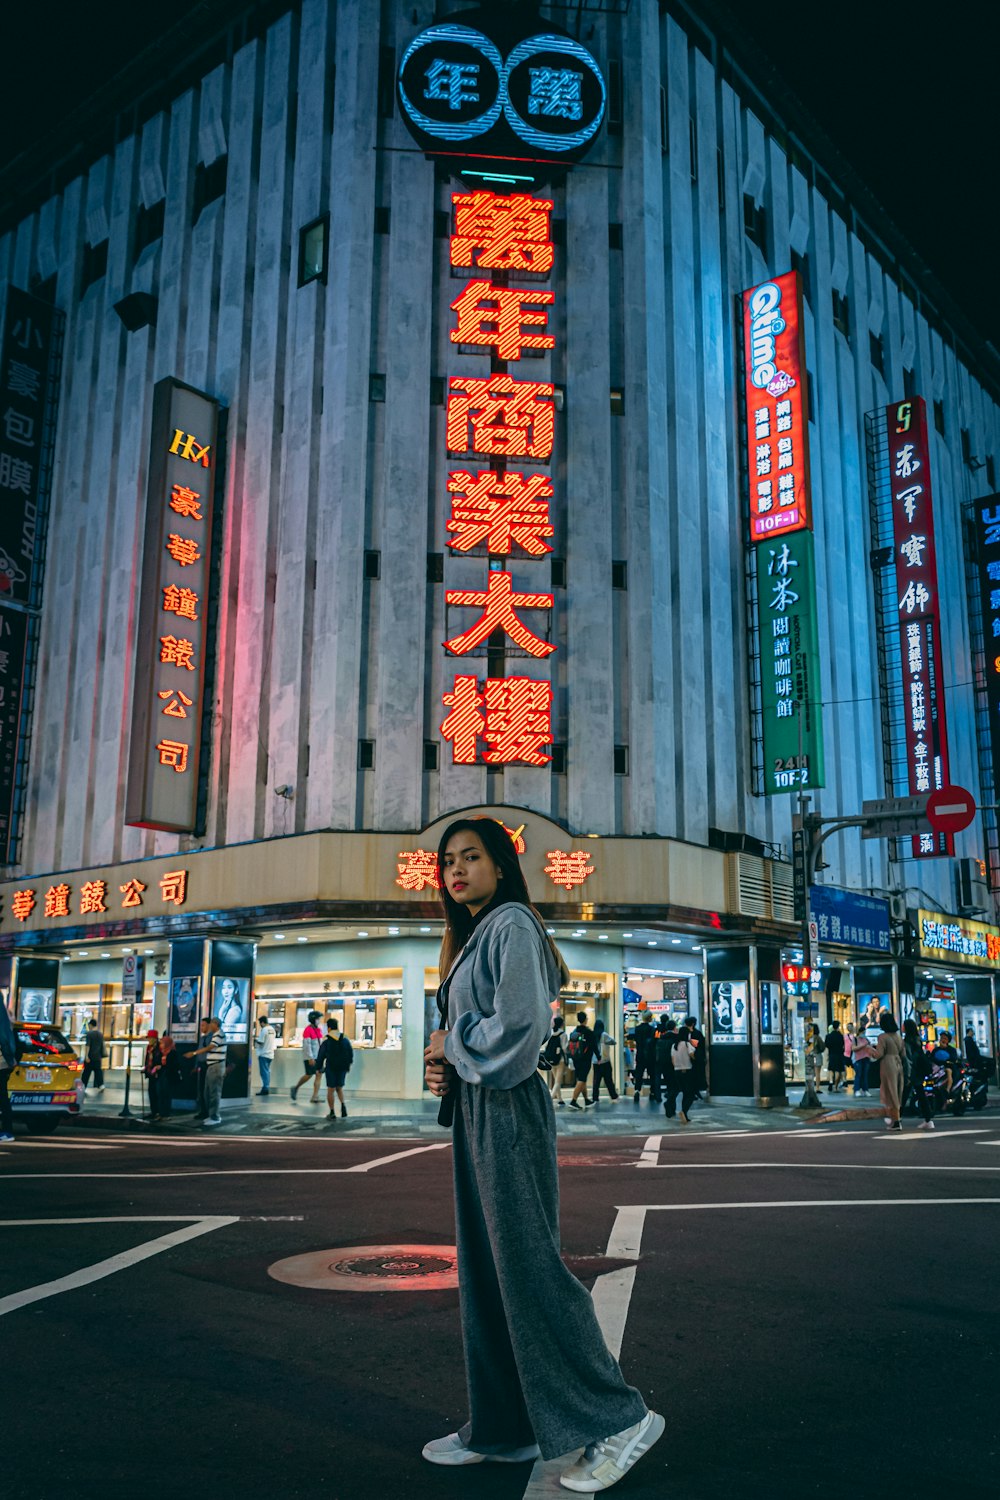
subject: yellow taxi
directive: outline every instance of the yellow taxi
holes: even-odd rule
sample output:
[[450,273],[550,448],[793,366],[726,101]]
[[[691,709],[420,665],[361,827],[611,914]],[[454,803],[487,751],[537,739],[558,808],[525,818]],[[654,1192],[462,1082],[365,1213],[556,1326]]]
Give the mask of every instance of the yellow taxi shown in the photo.
[[9,1096],[14,1118],[23,1120],[31,1134],[42,1134],[54,1131],[63,1117],[80,1113],[84,1099],[83,1064],[64,1035],[52,1024],[15,1021],[13,1025],[19,1061],[8,1079]]

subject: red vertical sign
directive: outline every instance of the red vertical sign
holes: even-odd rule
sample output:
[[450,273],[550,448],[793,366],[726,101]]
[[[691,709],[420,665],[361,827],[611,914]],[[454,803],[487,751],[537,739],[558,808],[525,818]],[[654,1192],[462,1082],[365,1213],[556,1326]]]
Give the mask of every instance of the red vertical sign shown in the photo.
[[750,541],[755,544],[779,532],[788,533],[812,527],[809,493],[809,468],[801,278],[793,270],[743,293],[745,356],[746,435],[750,482]]
[[[917,397],[886,409],[903,694],[909,791],[914,794],[929,793],[950,783],[941,648],[940,613],[926,410],[923,398]],[[925,834],[913,838],[913,857],[935,857],[955,854],[953,835]]]

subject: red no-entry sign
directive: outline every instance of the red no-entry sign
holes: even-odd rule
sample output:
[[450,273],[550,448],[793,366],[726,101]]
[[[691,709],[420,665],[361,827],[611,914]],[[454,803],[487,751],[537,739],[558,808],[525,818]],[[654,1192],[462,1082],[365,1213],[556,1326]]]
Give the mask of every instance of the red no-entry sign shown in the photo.
[[960,832],[972,824],[976,811],[976,803],[973,794],[964,788],[956,786],[946,786],[935,791],[929,796],[926,807],[926,817],[935,831],[947,834]]

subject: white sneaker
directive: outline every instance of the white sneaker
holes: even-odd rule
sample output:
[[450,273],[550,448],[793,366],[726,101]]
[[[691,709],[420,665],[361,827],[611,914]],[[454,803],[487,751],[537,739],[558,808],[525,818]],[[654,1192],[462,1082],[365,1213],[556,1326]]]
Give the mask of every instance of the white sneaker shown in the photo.
[[12,1143],[14,1140],[14,1135],[5,1133],[0,1135],[0,1143]]
[[214,1116],[208,1117],[203,1122],[205,1126],[211,1126],[220,1125],[222,1121],[220,1116]]
[[919,1123],[916,1128],[920,1130],[933,1130],[936,1128],[932,1120],[926,1120]]
[[537,1445],[509,1449],[498,1453],[482,1453],[467,1446],[456,1432],[442,1438],[429,1441],[422,1450],[422,1456],[431,1463],[446,1466],[455,1466],[486,1462],[517,1463],[532,1461],[541,1456]]
[[665,1428],[664,1417],[654,1412],[648,1411],[638,1424],[597,1442],[587,1445],[582,1456],[560,1476],[560,1485],[567,1489],[583,1493],[593,1493],[609,1488],[621,1479],[661,1436]]

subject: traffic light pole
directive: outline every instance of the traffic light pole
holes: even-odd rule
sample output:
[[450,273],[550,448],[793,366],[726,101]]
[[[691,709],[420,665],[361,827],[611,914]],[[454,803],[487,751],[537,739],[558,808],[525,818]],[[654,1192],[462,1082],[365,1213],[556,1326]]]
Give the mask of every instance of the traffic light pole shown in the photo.
[[[877,815],[828,818],[806,811],[809,800],[800,795],[798,820],[799,826],[793,832],[793,851],[796,868],[793,874],[799,908],[802,915],[802,948],[804,965],[812,972],[814,956],[812,943],[810,892],[817,866],[819,852],[826,839],[844,828],[870,826],[880,821]],[[804,1110],[816,1110],[824,1107],[815,1089],[811,1059],[807,1056],[805,1091],[797,1108]],[[885,822],[896,815],[885,814]]]

